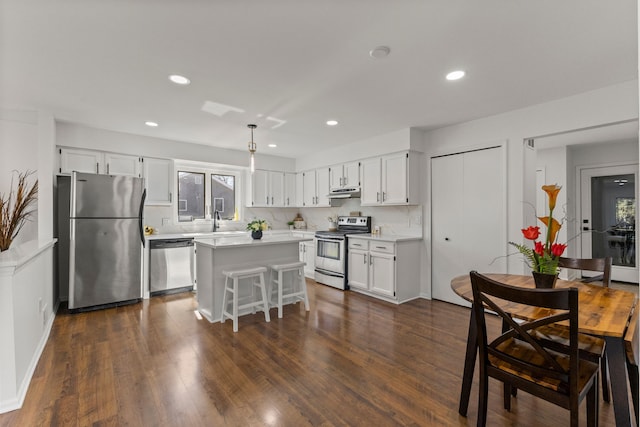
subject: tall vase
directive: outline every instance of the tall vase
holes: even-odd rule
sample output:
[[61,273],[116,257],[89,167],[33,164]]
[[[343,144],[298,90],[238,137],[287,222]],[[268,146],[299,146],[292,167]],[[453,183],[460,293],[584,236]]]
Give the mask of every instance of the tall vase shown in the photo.
[[555,287],[555,284],[559,274],[551,274],[543,273],[532,271],[533,276],[536,288],[545,289],[550,289]]
[[259,231],[251,231],[251,236],[254,240],[258,240],[262,238],[263,233],[262,230],[257,230]]

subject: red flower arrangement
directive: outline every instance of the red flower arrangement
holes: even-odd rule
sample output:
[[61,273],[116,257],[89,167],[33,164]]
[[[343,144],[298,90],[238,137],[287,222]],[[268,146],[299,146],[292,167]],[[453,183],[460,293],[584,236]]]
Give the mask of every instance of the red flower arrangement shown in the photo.
[[553,217],[553,211],[555,207],[557,196],[561,188],[559,185],[546,185],[541,188],[547,193],[549,204],[549,216],[537,218],[547,227],[545,242],[537,241],[541,234],[540,226],[530,226],[522,231],[524,238],[533,241],[533,249],[524,245],[512,242],[508,242],[518,249],[525,257],[525,259],[534,272],[550,274],[557,274],[559,260],[567,246],[566,244],[557,243],[556,240],[558,232],[561,228],[561,224]]

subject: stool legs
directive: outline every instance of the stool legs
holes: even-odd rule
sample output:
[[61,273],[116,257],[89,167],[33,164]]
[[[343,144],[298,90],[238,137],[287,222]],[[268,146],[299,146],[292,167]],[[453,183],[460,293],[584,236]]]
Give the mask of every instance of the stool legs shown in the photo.
[[264,313],[266,322],[270,322],[269,306],[269,302],[267,298],[265,283],[264,278],[264,274],[261,273],[259,279],[259,285],[258,285],[261,291],[262,301],[262,306]]
[[[277,303],[275,304],[278,310],[278,318],[283,318],[283,307],[285,298],[295,298],[294,302],[297,301],[304,301],[306,311],[310,311],[305,277],[304,276],[304,266],[291,268],[277,268],[280,266],[272,267],[272,275],[270,278],[270,297],[271,295],[271,291],[274,281],[277,285]],[[298,289],[296,289],[296,279],[292,277],[291,282],[292,288],[290,292],[285,294],[284,289],[284,274],[286,273],[298,274],[300,281],[298,285]],[[277,272],[277,275],[273,274]]]
[[278,272],[278,306],[277,304],[278,312],[278,317],[281,318],[283,317],[283,271],[281,270],[279,271]]
[[304,270],[301,268],[298,272],[298,274],[300,278],[300,285],[302,293],[304,303],[306,311],[310,311],[309,301],[308,296],[306,284],[306,278],[305,280]]
[[[238,319],[240,310],[250,308],[255,314],[255,308],[261,306],[264,312],[266,322],[270,322],[269,307],[269,303],[267,296],[265,284],[264,273],[241,276],[243,275],[233,275],[232,280],[232,287],[229,286],[230,275],[225,276],[225,287],[222,300],[222,310],[221,323],[225,323],[225,318],[229,318],[233,320],[233,331],[238,332]],[[252,283],[251,302],[239,306],[239,279],[251,279]],[[261,300],[256,302],[253,297],[254,293],[253,291],[254,287],[260,288],[261,294]],[[227,311],[229,303],[227,293],[233,293],[231,314]],[[258,279],[256,282],[256,276]]]

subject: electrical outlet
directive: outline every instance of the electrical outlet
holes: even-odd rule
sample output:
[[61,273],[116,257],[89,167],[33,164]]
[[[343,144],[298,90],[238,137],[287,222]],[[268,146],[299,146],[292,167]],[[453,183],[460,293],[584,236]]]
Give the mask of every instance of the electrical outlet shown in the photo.
[[417,225],[421,225],[422,223],[422,215],[416,215],[414,219],[415,224]]
[[170,218],[162,218],[162,226],[170,225]]

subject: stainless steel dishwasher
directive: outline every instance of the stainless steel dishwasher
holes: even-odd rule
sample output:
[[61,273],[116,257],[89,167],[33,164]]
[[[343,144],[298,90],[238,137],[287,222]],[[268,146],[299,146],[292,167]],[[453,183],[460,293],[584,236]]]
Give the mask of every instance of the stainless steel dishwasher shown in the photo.
[[187,238],[179,238],[175,239],[162,239],[150,241],[150,261],[149,265],[150,291],[151,296],[163,294],[174,293],[192,290],[194,286],[194,244],[193,239]]

